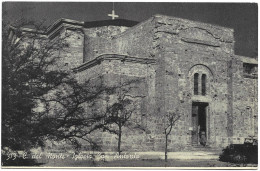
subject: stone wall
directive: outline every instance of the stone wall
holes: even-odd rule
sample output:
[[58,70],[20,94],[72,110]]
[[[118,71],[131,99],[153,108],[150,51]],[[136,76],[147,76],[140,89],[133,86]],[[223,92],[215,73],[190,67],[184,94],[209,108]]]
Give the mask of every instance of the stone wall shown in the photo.
[[[157,15],[131,28],[111,26],[84,29],[84,33],[77,32],[76,36],[70,39],[72,43],[71,52],[66,55],[66,60],[70,61],[73,66],[79,66],[81,62],[86,64],[91,63],[89,66],[77,73],[77,79],[81,82],[103,76],[104,80],[107,85],[121,84],[125,80],[140,78],[144,80],[137,89],[131,92],[132,95],[145,95],[139,101],[137,111],[133,117],[145,130],[124,128],[122,140],[122,150],[133,151],[164,151],[165,136],[163,134],[165,114],[177,111],[181,116],[174,126],[169,139],[169,151],[175,151],[183,149],[191,145],[191,133],[192,121],[191,110],[193,102],[201,102],[208,103],[207,112],[207,128],[208,145],[212,147],[224,147],[231,143],[243,143],[244,139],[249,135],[257,133],[257,79],[243,77],[243,62],[234,56],[234,38],[232,29],[187,20]],[[97,142],[102,145],[105,150],[115,150],[117,146],[116,136],[107,132],[97,132],[92,135],[97,138]],[[201,95],[201,84],[199,84],[199,95],[194,94],[194,73],[199,73],[199,81],[203,73],[207,75],[206,95]],[[155,63],[144,62],[149,59],[155,59]],[[107,58],[106,54],[116,54]],[[79,38],[80,42],[75,41]]]
[[[136,123],[129,128],[127,127],[123,127],[122,142],[122,151],[149,151],[154,148],[153,138],[156,134],[155,133],[157,126],[154,124],[155,120],[153,115],[155,100],[154,101],[155,93],[155,84],[154,80],[155,74],[155,65],[151,64],[144,64],[140,63],[126,62],[119,60],[105,60],[98,65],[96,65],[86,70],[77,73],[77,79],[82,82],[88,79],[96,78],[103,75],[104,82],[106,86],[118,86],[132,80],[142,80],[133,85],[131,84],[132,89],[129,89],[129,93],[132,97],[138,101],[137,105],[135,106],[136,110],[132,116],[130,121]],[[108,132],[103,132],[99,130],[99,131],[94,132],[92,136],[104,150],[115,151],[117,147],[117,142],[116,135]],[[115,97],[110,96],[110,100]],[[139,127],[136,126],[141,126],[141,130]]]
[[61,59],[59,62],[59,68],[70,69],[72,69],[79,66],[83,64],[84,48],[84,34],[81,32],[83,31],[77,30],[64,29],[60,31],[61,37],[66,37],[63,42],[66,43],[66,44],[62,51],[58,52]]
[[233,114],[234,129],[233,140],[234,143],[243,143],[244,139],[244,138],[248,138],[249,136],[253,136],[257,137],[257,126],[258,128],[257,120],[258,116],[257,111],[257,93],[258,95],[257,89],[258,85],[257,84],[257,78],[248,78],[244,76],[243,67],[243,63],[242,61],[238,59],[234,59],[232,69],[233,67],[233,103],[234,107]]
[[[163,76],[158,77],[159,86],[156,90],[162,94],[163,101],[160,105],[164,105],[165,110],[163,112],[175,111],[178,107],[181,118],[176,124],[172,133],[172,137],[170,147],[175,148],[184,148],[181,146],[188,146],[191,142],[191,132],[189,129],[191,126],[191,110],[192,102],[205,102],[209,104],[208,123],[208,144],[212,146],[226,146],[229,142],[229,137],[232,132],[232,128],[229,128],[230,123],[229,117],[233,115],[229,104],[230,98],[230,92],[228,88],[230,81],[228,67],[228,62],[233,54],[233,48],[234,44],[233,35],[233,30],[180,19],[156,16],[155,33],[154,33],[157,38],[159,53],[158,57],[161,65],[160,70]],[[207,92],[206,96],[198,95],[193,95],[193,81],[194,73],[207,74]]]
[[114,54],[130,56],[136,57],[147,58],[153,56],[152,47],[152,25],[150,20],[135,26],[130,29],[126,27],[120,26],[122,27],[116,26],[108,26],[100,27],[96,28],[84,29],[85,35],[85,55],[84,60],[85,62],[93,59],[101,55],[106,54]]
[[103,27],[91,28],[86,28],[84,29],[85,41],[85,46],[84,51],[85,53],[84,58],[84,62],[94,59],[99,56],[103,54],[112,54],[115,52],[112,50],[116,48],[116,45],[112,42],[114,38],[114,36],[123,32],[128,29],[128,27],[120,26],[101,26]]

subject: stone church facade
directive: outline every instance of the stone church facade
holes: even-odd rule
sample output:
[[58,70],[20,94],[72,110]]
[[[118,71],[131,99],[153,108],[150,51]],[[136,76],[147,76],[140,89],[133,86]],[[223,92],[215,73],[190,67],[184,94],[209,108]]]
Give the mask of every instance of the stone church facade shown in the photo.
[[[181,117],[176,123],[170,136],[168,147],[172,151],[190,146],[195,146],[199,144],[199,131],[206,131],[207,145],[211,147],[224,147],[231,143],[243,143],[244,139],[250,136],[257,136],[257,78],[257,59],[234,54],[234,33],[233,29],[162,15],[155,15],[147,20],[139,23],[123,20],[100,21],[94,22],[82,22],[66,19],[62,19],[53,24],[47,31],[50,38],[64,31],[74,33],[69,39],[70,44],[69,53],[64,54],[63,65],[75,71],[80,82],[90,78],[95,78],[101,75],[105,77],[109,83],[118,82],[121,77],[138,78],[143,78],[143,85],[137,93],[143,93],[145,97],[141,100],[139,112],[141,124],[145,127],[145,131],[137,130],[128,130],[123,132],[122,141],[122,150],[135,151],[152,151],[163,150],[164,146],[163,124],[162,115],[169,112],[178,110]],[[95,135],[106,149],[115,149],[117,145],[116,136],[103,132]]]

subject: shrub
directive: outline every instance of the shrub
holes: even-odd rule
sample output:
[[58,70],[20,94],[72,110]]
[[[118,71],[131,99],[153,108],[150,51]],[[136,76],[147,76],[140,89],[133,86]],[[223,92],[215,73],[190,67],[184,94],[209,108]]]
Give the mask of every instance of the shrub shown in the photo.
[[246,144],[232,144],[228,146],[224,149],[223,148],[222,153],[219,158],[220,161],[236,163],[258,163],[258,146],[256,145],[248,144],[244,143]]

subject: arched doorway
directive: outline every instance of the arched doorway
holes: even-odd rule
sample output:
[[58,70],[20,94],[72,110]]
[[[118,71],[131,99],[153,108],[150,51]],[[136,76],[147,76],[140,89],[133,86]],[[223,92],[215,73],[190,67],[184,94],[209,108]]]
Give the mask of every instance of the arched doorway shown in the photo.
[[203,134],[207,140],[208,132],[208,105],[210,104],[203,102],[192,102],[192,129],[193,127],[192,132],[191,143],[193,146],[198,145],[202,145],[200,140]]
[[[189,86],[190,94],[192,95],[190,100],[191,110],[190,119],[191,117],[191,145],[195,146],[209,144],[210,130],[210,115],[209,106],[211,105],[212,99],[211,101],[212,91],[212,87],[211,87],[213,83],[214,77],[213,73],[210,68],[205,65],[201,64],[197,64],[192,66],[189,70],[188,77],[190,82]],[[207,142],[205,144],[201,143],[203,139]]]

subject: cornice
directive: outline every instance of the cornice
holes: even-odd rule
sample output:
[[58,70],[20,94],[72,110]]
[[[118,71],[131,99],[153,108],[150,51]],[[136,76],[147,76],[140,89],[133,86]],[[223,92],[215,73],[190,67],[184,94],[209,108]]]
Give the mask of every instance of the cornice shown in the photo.
[[92,67],[100,64],[105,60],[121,60],[123,62],[139,63],[142,64],[156,64],[156,60],[151,58],[141,58],[128,56],[124,55],[110,54],[103,54],[105,55],[101,55],[92,60],[85,63],[78,67],[73,69],[74,72],[79,72],[83,71]]

